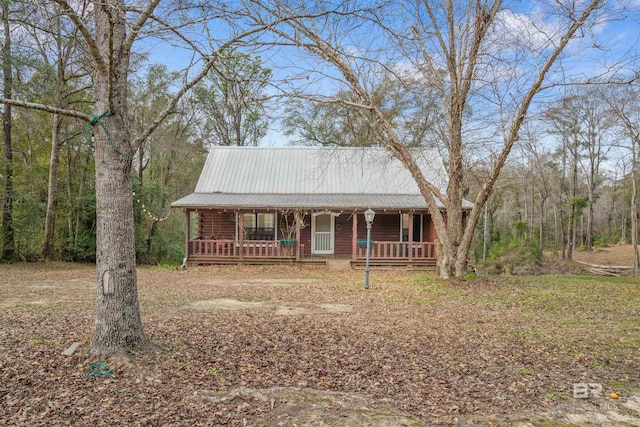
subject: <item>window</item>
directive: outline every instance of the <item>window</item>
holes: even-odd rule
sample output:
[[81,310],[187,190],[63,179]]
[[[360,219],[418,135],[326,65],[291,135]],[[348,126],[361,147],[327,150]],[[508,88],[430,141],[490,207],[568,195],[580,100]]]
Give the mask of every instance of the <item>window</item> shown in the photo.
[[409,214],[401,214],[401,241],[403,242],[407,242],[409,237]]
[[244,239],[249,240],[275,240],[275,213],[245,213],[243,218],[244,222]]
[[413,219],[413,223],[411,226],[409,223],[409,214],[401,214],[400,224],[401,232],[400,238],[402,242],[407,242],[409,239],[409,227],[412,226],[413,228],[413,241],[418,242],[422,241],[422,214],[414,214]]

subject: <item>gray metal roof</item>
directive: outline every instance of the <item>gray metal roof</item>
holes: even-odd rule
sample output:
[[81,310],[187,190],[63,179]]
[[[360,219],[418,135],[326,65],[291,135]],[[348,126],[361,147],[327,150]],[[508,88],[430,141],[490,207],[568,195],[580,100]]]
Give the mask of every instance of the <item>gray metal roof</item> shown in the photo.
[[[194,193],[173,203],[171,207],[182,207],[201,208],[206,207],[233,208],[275,208],[292,209],[296,208],[319,209],[366,209],[370,207],[378,209],[426,209],[427,205],[422,195],[392,194],[259,194],[230,194]],[[465,208],[472,207],[470,203],[465,201]],[[439,207],[443,207],[441,203],[438,203]]]
[[[388,150],[380,148],[278,147],[273,148],[253,147],[213,147],[210,151],[194,193],[173,203],[172,207],[225,207],[322,208],[426,208],[426,204],[413,178],[400,161],[391,156]],[[435,150],[425,150],[416,155],[416,160],[427,180],[444,190],[446,183],[446,175],[441,158]],[[467,208],[473,206],[466,201]]]

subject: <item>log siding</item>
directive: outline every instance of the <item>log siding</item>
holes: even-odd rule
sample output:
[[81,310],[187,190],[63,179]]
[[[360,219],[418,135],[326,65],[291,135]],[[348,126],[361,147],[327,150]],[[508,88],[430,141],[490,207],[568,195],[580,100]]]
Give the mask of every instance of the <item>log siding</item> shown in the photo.
[[[207,209],[198,209],[196,213],[196,223],[186,224],[195,228],[196,237],[186,241],[187,260],[192,262],[209,263],[232,260],[247,261],[260,259],[277,261],[282,259],[337,258],[349,259],[356,261],[363,259],[365,252],[362,247],[358,247],[357,240],[366,240],[366,223],[362,212],[358,212],[355,227],[357,234],[354,239],[354,213],[344,211],[335,217],[334,239],[334,254],[322,256],[311,255],[311,220],[312,216],[310,212],[299,214],[302,219],[299,232],[296,228],[294,213],[289,211],[277,213],[277,239],[270,241],[243,240],[237,231],[243,211]],[[430,264],[436,261],[433,243],[437,235],[429,214],[425,212],[414,212],[422,221],[421,227],[422,235],[412,236],[416,244],[411,246],[406,242],[401,242],[401,212],[382,211],[377,213],[372,228],[372,259],[379,261],[391,261],[409,264],[420,262]],[[298,232],[300,239],[295,239]]]

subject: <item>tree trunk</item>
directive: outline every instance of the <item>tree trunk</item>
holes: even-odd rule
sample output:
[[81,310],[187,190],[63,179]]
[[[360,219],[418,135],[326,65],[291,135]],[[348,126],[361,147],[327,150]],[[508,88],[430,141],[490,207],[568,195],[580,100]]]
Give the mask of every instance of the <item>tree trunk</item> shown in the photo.
[[575,229],[575,207],[572,206],[570,214],[568,227],[567,230],[567,243],[566,260],[572,261],[573,257],[573,253],[575,237],[576,236]]
[[44,239],[43,256],[48,259],[56,259],[55,248],[55,227],[57,208],[58,194],[57,194],[59,162],[60,142],[60,136],[61,116],[54,113],[53,120],[53,124],[49,172],[49,177],[47,199],[47,205],[45,221]]
[[596,178],[592,177],[589,186],[589,192],[588,197],[589,197],[587,213],[587,223],[585,239],[585,250],[591,251],[593,244],[593,212],[594,188],[593,180]]
[[95,87],[95,101],[94,111],[96,115],[108,114],[102,120],[108,134],[98,125],[94,126],[95,140],[96,205],[97,217],[97,248],[96,252],[97,300],[95,330],[90,347],[92,354],[118,354],[132,349],[145,347],[149,344],[143,331],[140,315],[137,289],[132,194],[132,165],[133,151],[131,146],[127,97],[129,58],[129,50],[124,46],[126,35],[124,15],[125,6],[123,0],[108,0],[101,5],[96,5],[96,41],[102,57],[108,60],[108,70],[97,70],[94,77]]
[[[12,132],[12,110],[10,105],[5,104],[3,114],[3,136],[5,171],[4,196],[2,220],[2,231],[3,237],[1,259],[8,260],[13,260],[15,257],[15,245],[13,215],[13,167]],[[2,49],[3,67],[3,95],[7,100],[12,98],[13,79],[12,78],[12,60],[9,18],[9,0],[2,0],[2,15],[4,38],[4,45]]]
[[632,183],[631,208],[631,224],[632,228],[631,233],[631,238],[633,253],[633,274],[635,278],[640,278],[640,261],[638,251],[638,222],[637,199],[637,148],[635,138],[632,141],[632,171],[631,175]]
[[482,258],[484,262],[486,259],[488,248],[489,233],[488,232],[488,208],[489,202],[485,203],[484,221],[483,228],[483,253]]
[[544,219],[545,213],[544,209],[547,196],[540,195],[540,211],[539,234],[538,236],[539,240],[539,251],[541,257],[544,250]]
[[623,164],[623,171],[622,175],[623,179],[622,186],[622,202],[623,210],[622,208],[621,229],[621,239],[620,243],[625,244],[626,242],[626,234],[627,230],[626,221],[626,182],[626,171],[624,167],[624,162]]
[[154,219],[153,218],[152,222],[146,241],[146,256],[149,261],[151,258],[151,252],[153,239],[156,233],[157,229],[158,221]]

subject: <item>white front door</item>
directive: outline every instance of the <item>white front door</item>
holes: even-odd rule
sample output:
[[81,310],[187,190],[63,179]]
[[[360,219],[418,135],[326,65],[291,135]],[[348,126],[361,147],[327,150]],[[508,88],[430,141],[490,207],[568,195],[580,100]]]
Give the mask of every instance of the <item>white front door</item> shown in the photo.
[[329,214],[319,214],[321,215],[312,216],[312,254],[334,254],[334,242],[335,238],[334,234],[335,224],[335,219],[333,215]]

